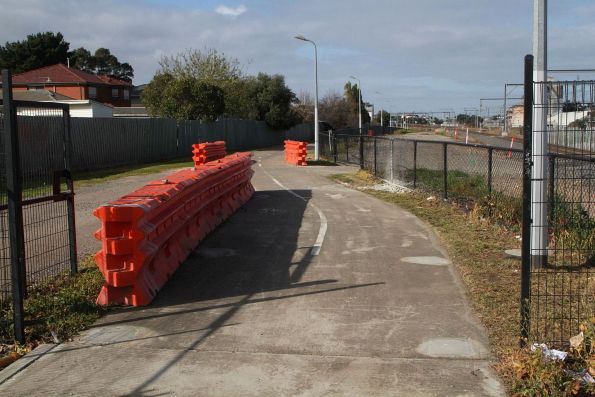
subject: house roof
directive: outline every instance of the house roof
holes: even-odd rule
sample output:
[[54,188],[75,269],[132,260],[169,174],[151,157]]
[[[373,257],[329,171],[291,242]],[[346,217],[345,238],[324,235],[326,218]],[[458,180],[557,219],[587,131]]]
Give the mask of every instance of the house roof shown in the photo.
[[98,76],[70,67],[70,68],[62,64],[55,64],[14,75],[12,79],[14,84],[27,84],[36,83],[40,84],[47,83],[75,83],[80,84],[82,83],[120,86],[124,85],[128,86],[132,85],[128,82],[106,76]]
[[[102,103],[88,99],[81,100],[79,99],[74,99],[64,95],[47,90],[28,90],[26,91],[13,91],[13,99],[20,101],[45,102],[51,102],[64,103],[72,105],[83,104],[92,104],[104,106],[110,108],[114,108],[110,104]],[[3,89],[0,89],[0,98],[2,94]]]
[[[13,100],[41,102],[45,101],[64,101],[73,100],[73,98],[57,93],[52,92],[47,90],[29,90],[25,91],[13,91]],[[0,88],[0,95],[2,95],[3,90]]]

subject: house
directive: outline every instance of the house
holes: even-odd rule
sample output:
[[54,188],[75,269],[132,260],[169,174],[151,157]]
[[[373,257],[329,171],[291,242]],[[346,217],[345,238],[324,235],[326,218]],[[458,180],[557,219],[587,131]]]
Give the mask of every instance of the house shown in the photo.
[[24,91],[45,90],[59,94],[75,100],[88,100],[120,107],[130,107],[132,85],[128,82],[106,76],[98,76],[61,64],[57,64],[21,73],[13,76],[13,92]]
[[524,107],[521,103],[508,108],[506,112],[507,124],[509,128],[519,128],[523,127],[524,123]]
[[[58,93],[46,90],[20,90],[13,92],[13,99],[21,101],[44,102],[65,104],[69,106],[69,113],[71,117],[82,117],[89,118],[94,117],[111,118],[113,115],[113,106],[104,104],[88,99],[73,99]],[[2,91],[0,88],[0,98],[2,95]]]

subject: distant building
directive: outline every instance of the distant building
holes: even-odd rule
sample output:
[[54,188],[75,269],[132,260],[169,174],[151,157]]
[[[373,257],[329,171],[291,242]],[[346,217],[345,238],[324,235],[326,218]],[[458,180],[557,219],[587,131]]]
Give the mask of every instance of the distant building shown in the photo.
[[[73,99],[57,93],[46,90],[22,90],[13,92],[13,99],[23,101],[42,102],[66,104],[69,108],[69,113],[71,117],[95,118],[99,117],[106,118],[111,118],[113,115],[113,107],[109,105],[104,104],[88,99]],[[0,98],[2,94],[2,90],[0,90]]]
[[508,108],[506,112],[507,124],[508,128],[522,128],[524,123],[524,107],[521,103]]
[[44,90],[59,94],[75,100],[89,100],[114,106],[127,107],[131,105],[131,97],[132,85],[128,82],[106,76],[98,76],[61,64],[57,64],[13,75],[13,91],[27,91]]

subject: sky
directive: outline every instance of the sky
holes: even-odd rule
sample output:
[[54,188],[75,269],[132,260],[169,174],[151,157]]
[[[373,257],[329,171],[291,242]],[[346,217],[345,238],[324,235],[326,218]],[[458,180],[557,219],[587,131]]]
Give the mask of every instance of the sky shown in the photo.
[[[213,48],[239,60],[247,74],[262,72],[284,74],[288,86],[297,94],[303,91],[314,92],[314,52],[311,44],[293,38],[302,35],[316,42],[318,49],[319,97],[331,92],[341,92],[350,75],[361,79],[363,100],[392,112],[407,111],[427,112],[460,111],[480,107],[480,98],[498,98],[504,95],[504,83],[522,83],[524,55],[532,52],[533,0],[527,0],[237,0],[0,0],[0,42],[22,40],[28,34],[44,31],[62,32],[72,49],[82,46],[92,51],[100,47],[109,48],[121,62],[129,62],[135,69],[135,84],[148,83],[157,70],[159,58],[186,50]],[[550,69],[595,69],[595,2],[591,0],[549,0],[548,64]],[[502,103],[498,101],[484,101],[484,112],[495,112]],[[577,74],[553,75],[557,79],[575,79]],[[595,75],[584,73],[579,78],[595,79]]]

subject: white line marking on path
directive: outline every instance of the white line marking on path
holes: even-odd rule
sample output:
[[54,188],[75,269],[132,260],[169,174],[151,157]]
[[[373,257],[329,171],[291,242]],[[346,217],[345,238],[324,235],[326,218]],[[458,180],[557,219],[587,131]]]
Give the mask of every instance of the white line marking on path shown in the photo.
[[328,226],[328,222],[326,217],[322,210],[310,201],[292,190],[286,187],[279,181],[269,173],[266,171],[264,171],[276,184],[294,196],[302,200],[313,207],[317,212],[320,219],[320,227],[318,235],[316,240],[310,252],[312,256],[318,256],[320,252],[327,230]]

